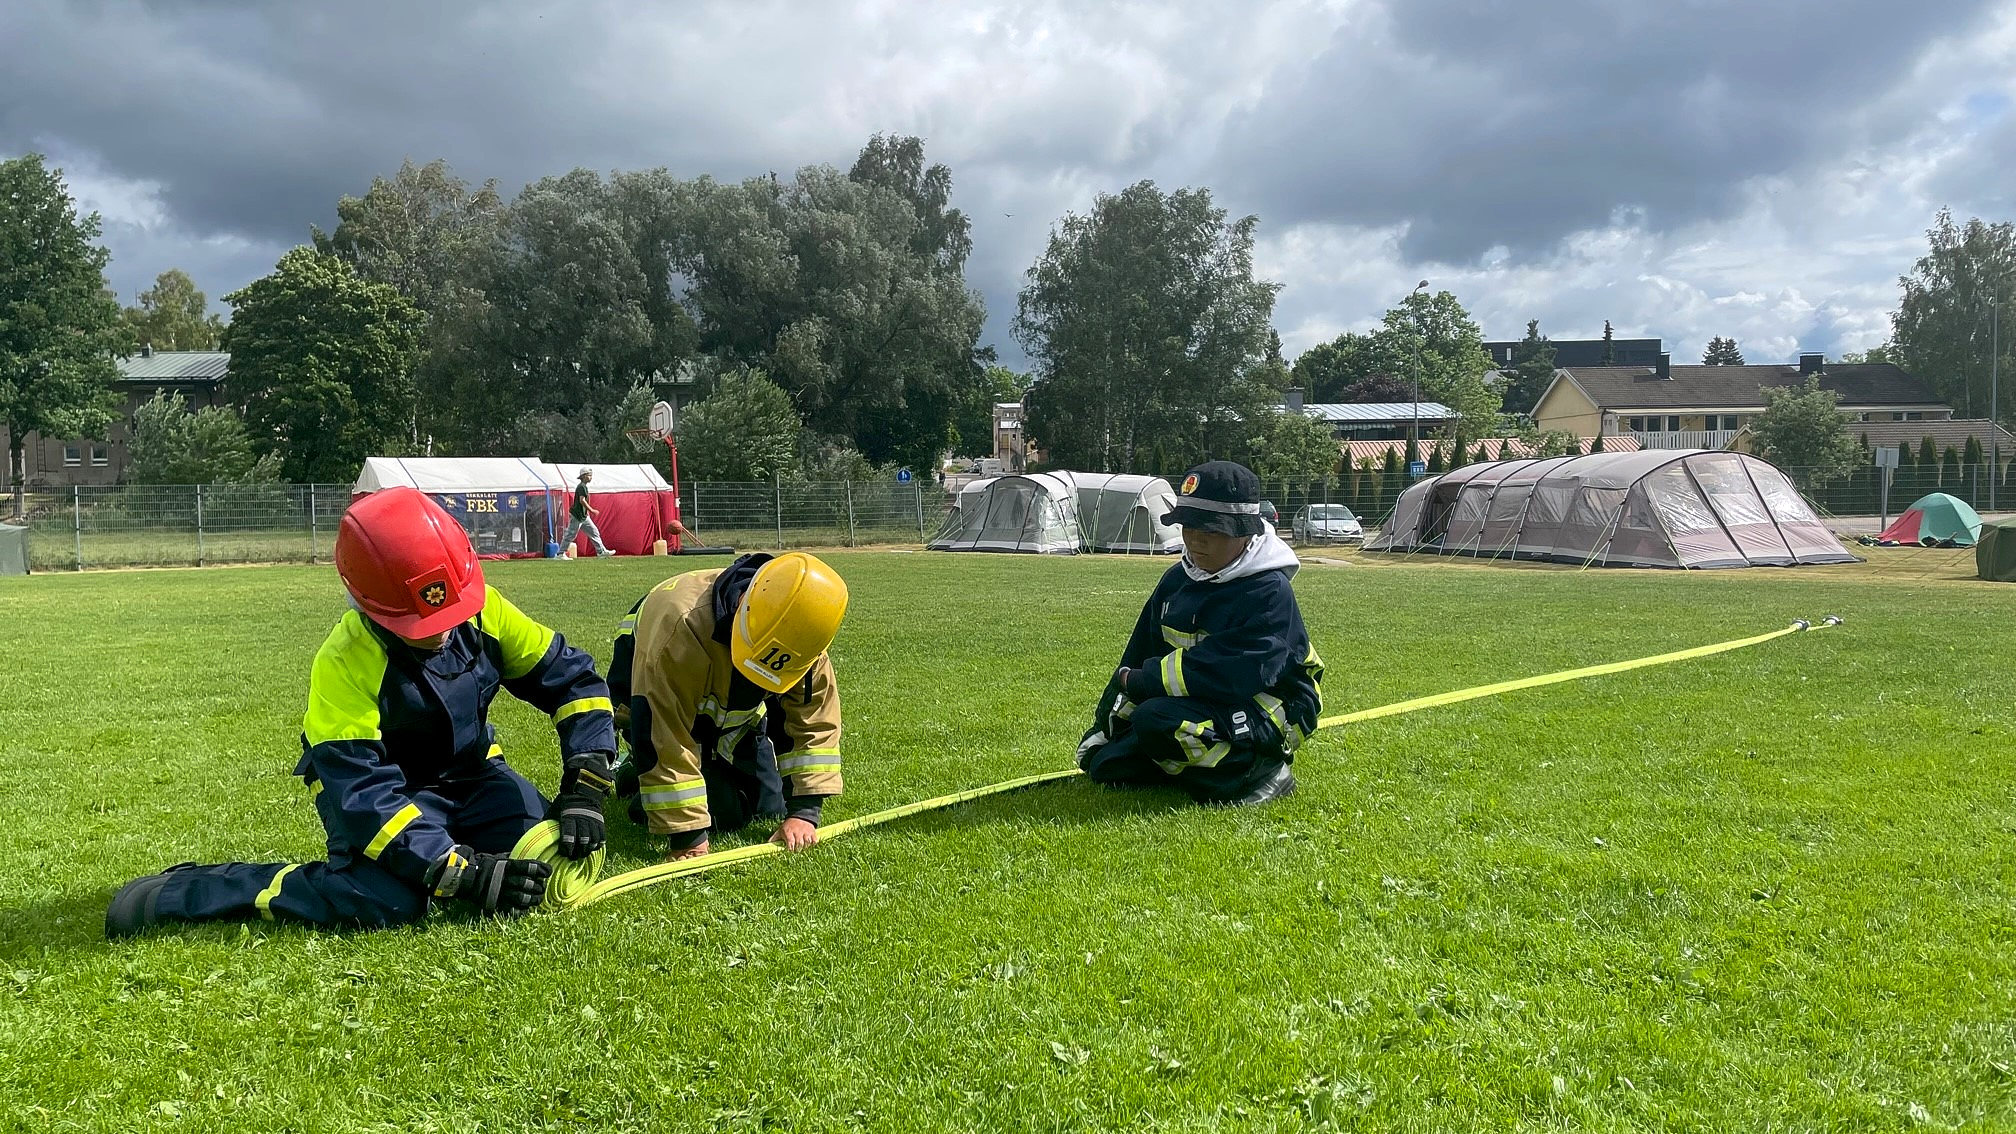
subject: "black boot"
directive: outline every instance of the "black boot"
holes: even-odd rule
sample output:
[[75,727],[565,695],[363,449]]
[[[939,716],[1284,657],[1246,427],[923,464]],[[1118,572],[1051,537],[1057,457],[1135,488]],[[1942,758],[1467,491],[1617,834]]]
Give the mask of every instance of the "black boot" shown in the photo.
[[158,874],[143,877],[127,884],[116,893],[108,907],[105,923],[106,936],[111,939],[133,936],[164,920],[155,912],[159,894],[175,871],[199,865],[195,863],[182,863]]
[[1292,794],[1296,790],[1297,783],[1288,765],[1279,763],[1272,772],[1262,778],[1242,794],[1213,802],[1218,806],[1234,807],[1260,804]]

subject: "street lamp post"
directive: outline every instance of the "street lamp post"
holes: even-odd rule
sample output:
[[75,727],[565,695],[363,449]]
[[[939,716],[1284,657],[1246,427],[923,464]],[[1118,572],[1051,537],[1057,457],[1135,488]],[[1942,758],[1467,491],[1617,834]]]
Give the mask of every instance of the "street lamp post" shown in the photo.
[[2000,289],[1998,285],[1991,313],[1991,404],[1990,411],[1991,433],[1991,473],[1989,489],[1990,512],[1996,509],[1997,482],[2001,473],[1999,458],[1999,323]]
[[[1422,365],[1421,334],[1419,326],[1414,341],[1415,365],[1413,369],[1413,421],[1411,430],[1414,454],[1418,457],[1419,451],[1419,432],[1420,420],[1419,405],[1420,381]],[[1425,278],[1414,287],[1403,304],[1430,284]]]

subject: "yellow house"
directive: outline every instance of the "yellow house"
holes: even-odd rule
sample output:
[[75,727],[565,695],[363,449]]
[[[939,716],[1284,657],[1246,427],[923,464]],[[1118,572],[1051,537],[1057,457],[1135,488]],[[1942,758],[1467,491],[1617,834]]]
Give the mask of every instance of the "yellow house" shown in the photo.
[[1560,430],[1577,436],[1631,434],[1646,448],[1721,448],[1766,407],[1765,389],[1798,385],[1817,374],[1821,388],[1837,393],[1842,411],[1861,422],[1897,422],[1951,419],[1953,411],[1921,380],[1890,363],[1827,365],[1820,354],[1803,354],[1798,365],[1673,366],[1664,354],[1656,366],[1560,368],[1534,408],[1534,419],[1541,430]]

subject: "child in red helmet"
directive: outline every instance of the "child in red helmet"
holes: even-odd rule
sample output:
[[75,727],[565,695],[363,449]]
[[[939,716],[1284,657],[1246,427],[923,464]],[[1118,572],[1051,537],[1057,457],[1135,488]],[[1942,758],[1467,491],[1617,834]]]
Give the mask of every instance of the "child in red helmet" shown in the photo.
[[[608,689],[587,655],[526,616],[487,583],[467,535],[432,499],[403,486],[372,494],[349,508],[340,526],[334,557],[354,609],[342,617],[314,659],[297,774],[302,777],[328,834],[329,860],[315,864],[183,864],[130,883],[114,897],[105,919],[108,936],[124,936],[161,922],[283,917],[312,924],[382,926],[420,920],[433,898],[460,898],[491,914],[516,912],[539,904],[549,869],[541,862],[508,857],[517,839],[545,817],[560,821],[563,856],[583,857],[604,843],[602,802],[609,789],[616,741]],[[506,762],[486,712],[500,687],[552,716],[559,738],[564,768],[560,793],[551,804]]]

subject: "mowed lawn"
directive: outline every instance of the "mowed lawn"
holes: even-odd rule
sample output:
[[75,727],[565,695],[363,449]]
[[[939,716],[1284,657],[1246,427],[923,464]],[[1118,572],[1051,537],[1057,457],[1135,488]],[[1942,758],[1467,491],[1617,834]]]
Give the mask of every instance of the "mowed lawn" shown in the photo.
[[[1739,637],[1832,612],[1848,624],[1708,659],[1446,707],[1319,734],[1300,754],[1301,793],[1260,810],[1200,811],[1171,791],[1107,792],[1077,780],[983,801],[561,914],[493,924],[449,913],[416,930],[341,934],[265,924],[201,927],[113,945],[101,939],[103,904],[122,881],[185,860],[315,858],[323,837],[292,768],[309,659],[343,605],[333,570],[299,566],[0,579],[0,1072],[0,1124],[35,1130],[921,1130],[2009,1129],[2016,1126],[2016,883],[2011,588],[1863,568],[1692,574],[1361,563],[1305,568],[1296,587],[1328,671],[1326,712]],[[847,794],[827,810],[834,819],[1068,764],[1097,692],[1162,562],[881,553],[832,552],[854,598],[835,656],[845,695]],[[613,623],[673,563],[626,561],[493,565],[489,577],[527,610],[606,660]],[[512,762],[550,792],[559,777],[546,721],[507,697],[495,715]],[[643,864],[641,837],[618,819],[612,867]]]

